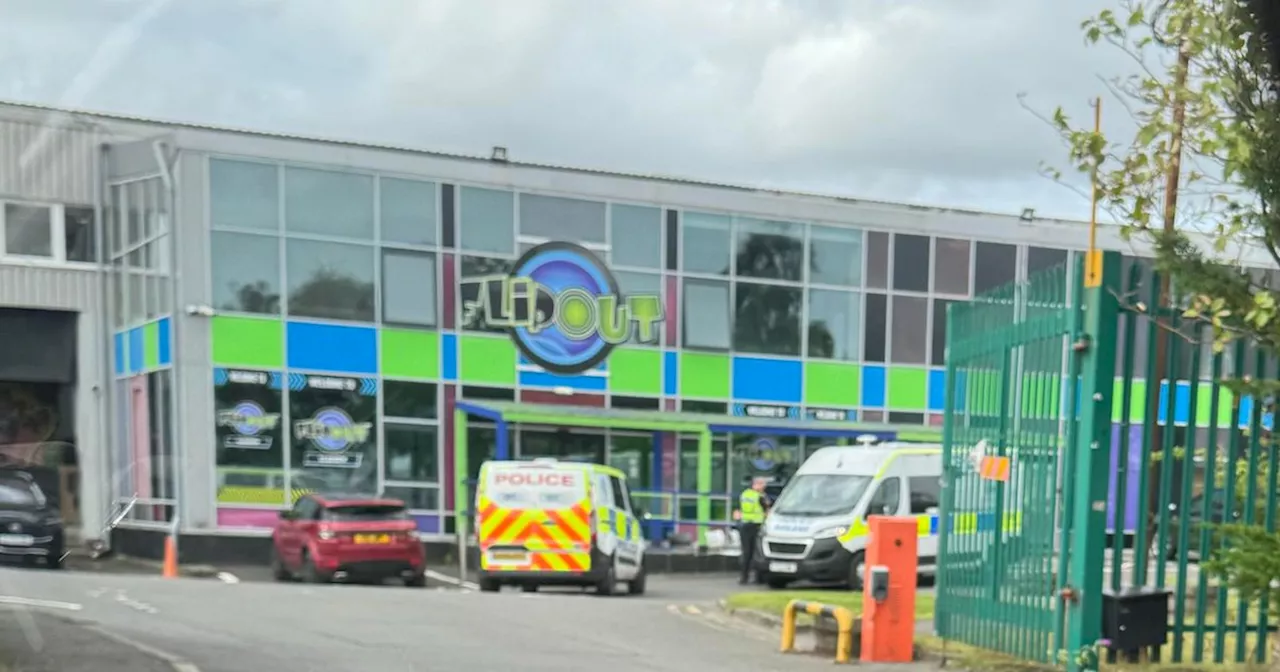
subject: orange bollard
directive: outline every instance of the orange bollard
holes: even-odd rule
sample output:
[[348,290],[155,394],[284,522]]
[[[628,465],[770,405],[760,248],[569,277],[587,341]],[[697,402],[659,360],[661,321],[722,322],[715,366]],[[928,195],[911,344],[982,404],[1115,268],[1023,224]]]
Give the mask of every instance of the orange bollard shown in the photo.
[[165,578],[177,578],[179,575],[176,542],[173,536],[169,535],[165,539],[162,575]]
[[[862,662],[912,662],[913,650],[918,563],[917,550],[918,521],[910,517],[870,516],[869,521],[869,538],[865,559],[864,595],[860,658]],[[883,601],[874,600],[872,588],[873,570],[877,567],[888,568],[888,591]]]

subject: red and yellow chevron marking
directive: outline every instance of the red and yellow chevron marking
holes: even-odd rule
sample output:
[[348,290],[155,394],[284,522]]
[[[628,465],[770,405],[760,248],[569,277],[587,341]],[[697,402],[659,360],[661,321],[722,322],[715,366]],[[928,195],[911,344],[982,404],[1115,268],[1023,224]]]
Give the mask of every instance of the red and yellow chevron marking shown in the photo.
[[494,546],[521,546],[532,551],[551,550],[589,549],[591,533],[587,503],[582,502],[567,510],[540,510],[504,509],[484,500],[479,507],[479,543],[482,549]]
[[547,572],[588,572],[591,567],[591,554],[587,551],[534,551],[529,553],[528,562],[516,565],[496,563],[490,561],[487,553],[481,555],[481,567],[486,571]]

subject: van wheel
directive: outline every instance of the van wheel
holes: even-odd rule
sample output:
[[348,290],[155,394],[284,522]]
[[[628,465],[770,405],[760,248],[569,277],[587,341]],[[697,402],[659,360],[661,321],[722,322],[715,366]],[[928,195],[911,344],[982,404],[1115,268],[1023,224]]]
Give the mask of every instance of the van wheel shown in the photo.
[[499,592],[500,588],[500,584],[496,579],[488,578],[481,578],[479,581],[479,587],[481,592]]
[[865,554],[860,551],[853,554],[850,560],[848,583],[850,589],[859,592],[863,591],[864,586],[865,566]]
[[602,596],[609,596],[615,594],[617,581],[614,557],[610,557],[606,568],[605,575],[596,586],[596,594]]
[[646,571],[643,564],[638,569],[636,575],[632,578],[628,584],[628,593],[631,595],[643,595],[646,589]]

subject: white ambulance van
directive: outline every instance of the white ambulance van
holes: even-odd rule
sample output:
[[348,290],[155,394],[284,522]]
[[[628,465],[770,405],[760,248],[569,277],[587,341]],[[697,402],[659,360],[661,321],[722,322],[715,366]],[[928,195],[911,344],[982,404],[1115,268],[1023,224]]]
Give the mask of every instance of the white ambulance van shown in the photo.
[[870,515],[910,516],[917,518],[919,573],[928,577],[934,574],[938,545],[938,524],[942,474],[942,450],[940,445],[890,442],[876,445],[832,446],[819,449],[803,463],[774,503],[762,530],[754,570],[771,588],[780,589],[798,580],[846,584],[859,591],[862,587],[869,530],[866,521]]

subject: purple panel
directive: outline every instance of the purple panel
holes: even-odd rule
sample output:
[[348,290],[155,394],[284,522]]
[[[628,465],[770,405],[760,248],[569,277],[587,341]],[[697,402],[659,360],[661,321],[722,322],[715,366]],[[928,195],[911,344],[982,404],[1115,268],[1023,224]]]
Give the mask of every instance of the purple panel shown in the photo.
[[454,415],[457,392],[456,386],[450,383],[444,386],[444,438],[443,457],[444,501],[443,510],[450,511],[454,508],[455,498],[455,436]]
[[426,534],[439,534],[441,529],[440,517],[436,515],[412,515],[415,521],[419,532]]
[[1121,437],[1121,425],[1112,424],[1111,445],[1110,472],[1112,476],[1109,483],[1107,517],[1107,530],[1113,532],[1116,506],[1118,468],[1120,456],[1125,455],[1127,462],[1124,509],[1125,513],[1124,532],[1136,531],[1139,518],[1140,504],[1138,500],[1138,490],[1143,468],[1142,459],[1142,426],[1130,426],[1128,440],[1122,444]]
[[665,316],[665,345],[674,348],[677,344],[679,312],[678,293],[678,279],[674,276],[666,276],[666,304],[664,308]]
[[662,451],[662,481],[665,490],[676,491],[680,488],[676,472],[677,460],[677,436],[670,432],[663,432],[661,441]]
[[442,273],[442,287],[440,293],[443,300],[443,323],[445,329],[455,329],[455,300],[457,295],[455,265],[455,257],[450,253],[443,256]]
[[222,527],[249,528],[259,528],[274,529],[279,519],[279,510],[218,507],[217,512],[217,526]]

